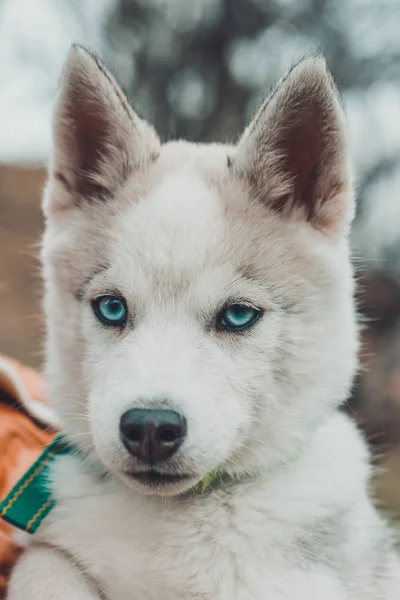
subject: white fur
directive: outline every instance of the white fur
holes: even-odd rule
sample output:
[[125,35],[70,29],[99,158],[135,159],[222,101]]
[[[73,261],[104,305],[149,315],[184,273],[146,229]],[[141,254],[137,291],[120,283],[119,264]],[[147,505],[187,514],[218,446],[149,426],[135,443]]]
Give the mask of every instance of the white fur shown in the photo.
[[[45,200],[47,225],[43,248],[46,290],[48,390],[66,433],[86,454],[86,458],[66,457],[55,461],[51,483],[57,503],[13,573],[10,600],[65,600],[169,600],[314,600],[391,600],[398,596],[400,569],[390,533],[368,499],[369,459],[363,440],[349,420],[336,409],[347,396],[356,366],[357,340],[347,234],[354,209],[342,112],[323,61],[312,57],[298,64],[279,85],[237,147],[199,146],[178,142],[159,147],[154,133],[128,109],[114,80],[95,59],[81,50],[72,52],[64,77],[55,129],[55,153]],[[127,473],[145,469],[125,449],[119,438],[120,416],[130,408],[166,407],[185,415],[188,435],[178,452],[158,468],[160,473],[191,475],[185,482],[151,489]],[[247,301],[265,311],[254,328],[239,335],[216,330],[215,316],[226,302]],[[117,290],[126,300],[131,319],[121,332],[101,326],[92,311],[90,299]],[[223,469],[229,477],[199,495],[194,486],[213,469]],[[100,158],[91,145],[81,154],[88,135],[103,150]],[[99,115],[98,122],[79,113]],[[88,96],[76,95],[88,87]]]

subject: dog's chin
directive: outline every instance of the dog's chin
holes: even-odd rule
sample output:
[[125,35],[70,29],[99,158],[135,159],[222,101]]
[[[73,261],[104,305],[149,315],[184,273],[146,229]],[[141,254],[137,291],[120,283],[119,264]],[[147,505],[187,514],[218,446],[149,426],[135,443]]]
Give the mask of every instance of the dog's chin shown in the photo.
[[140,472],[130,471],[132,472],[123,471],[118,473],[119,477],[130,487],[134,489],[138,492],[146,495],[165,496],[172,496],[179,495],[187,491],[196,485],[200,479],[192,475],[178,475],[164,474],[152,469],[144,472]]

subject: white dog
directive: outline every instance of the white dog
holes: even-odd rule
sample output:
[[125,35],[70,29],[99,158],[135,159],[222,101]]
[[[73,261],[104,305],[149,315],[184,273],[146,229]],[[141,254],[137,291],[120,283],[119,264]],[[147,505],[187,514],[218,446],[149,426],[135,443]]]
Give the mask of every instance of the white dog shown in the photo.
[[337,92],[321,57],[309,57],[296,64],[271,93],[236,146],[190,144],[182,141],[161,145],[153,129],[136,115],[110,73],[85,49],[73,47],[63,75],[54,123],[54,149],[44,204],[47,227],[42,248],[46,289],[48,390],[67,437],[81,452],[59,458],[53,462],[51,488],[56,502],[13,572],[9,600],[345,600],[379,600],[400,598],[400,567],[390,533],[368,498],[369,463],[366,447],[352,423],[337,408],[346,399],[356,367],[357,337],[348,237],[354,206],[343,113]]

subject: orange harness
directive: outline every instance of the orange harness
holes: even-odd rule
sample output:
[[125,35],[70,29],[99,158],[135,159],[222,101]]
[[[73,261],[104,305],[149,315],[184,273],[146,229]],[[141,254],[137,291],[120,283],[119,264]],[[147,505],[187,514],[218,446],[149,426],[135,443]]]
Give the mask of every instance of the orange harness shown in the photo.
[[[24,473],[37,458],[45,446],[54,438],[57,428],[57,422],[51,410],[46,404],[42,377],[38,372],[21,364],[15,360],[0,354],[0,499],[5,497],[10,490]],[[20,552],[22,547],[21,533],[9,524],[0,519],[0,598],[5,589],[9,572]]]

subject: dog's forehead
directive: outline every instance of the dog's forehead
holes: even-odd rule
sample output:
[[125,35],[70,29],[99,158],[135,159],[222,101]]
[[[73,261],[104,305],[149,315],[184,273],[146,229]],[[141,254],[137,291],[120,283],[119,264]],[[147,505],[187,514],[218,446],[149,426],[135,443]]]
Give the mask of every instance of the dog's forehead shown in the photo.
[[215,192],[208,186],[197,171],[189,167],[175,170],[171,173],[166,173],[162,179],[151,191],[148,196],[132,210],[132,220],[140,227],[146,225],[149,233],[149,228],[157,230],[160,240],[170,240],[175,235],[186,236],[195,236],[198,242],[201,239],[205,241],[206,233],[210,228],[221,222],[221,208],[219,200]]
[[158,171],[148,190],[122,214],[118,226],[119,246],[129,244],[129,253],[139,259],[141,264],[154,268],[168,267],[192,269],[204,264],[206,258],[216,246],[221,246],[225,234],[224,207],[218,192],[209,183],[206,176],[193,161],[188,161],[183,158],[180,164],[175,161],[158,167]]

